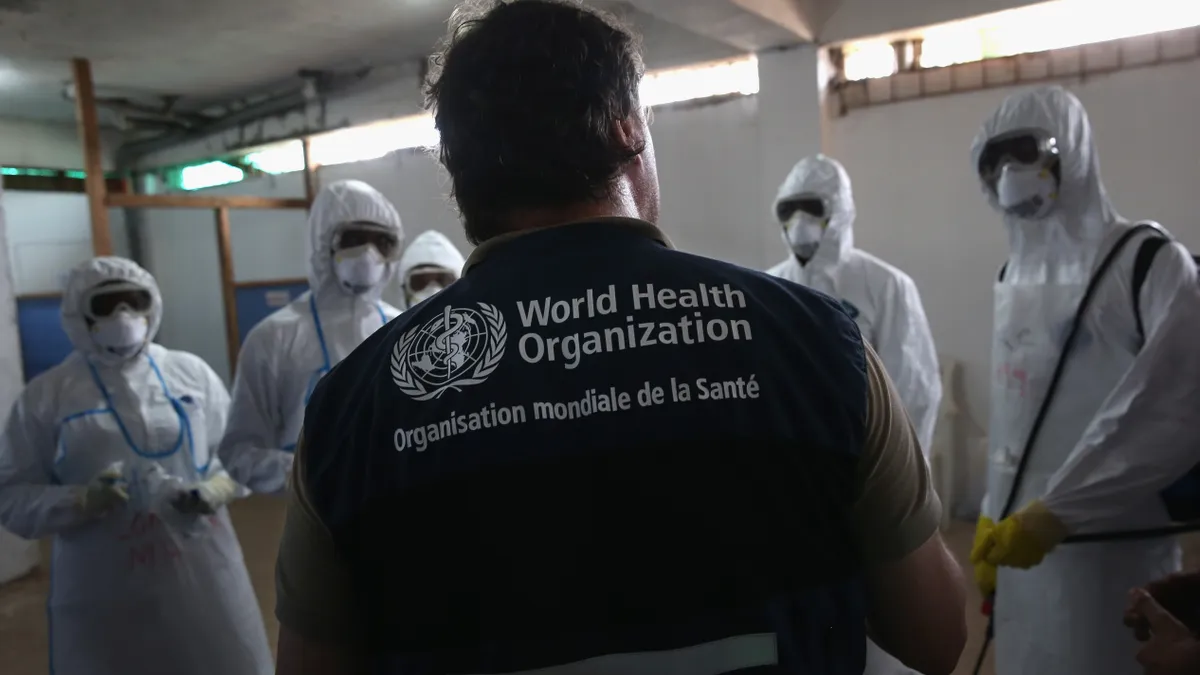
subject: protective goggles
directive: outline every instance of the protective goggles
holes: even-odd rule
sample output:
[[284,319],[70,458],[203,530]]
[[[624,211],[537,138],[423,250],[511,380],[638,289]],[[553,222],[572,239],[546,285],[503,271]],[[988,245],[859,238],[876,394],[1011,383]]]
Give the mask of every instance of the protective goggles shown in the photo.
[[445,289],[457,280],[457,274],[442,267],[428,266],[414,268],[408,275],[405,282],[407,289],[411,292],[420,292],[434,283]]
[[387,227],[371,223],[349,223],[339,227],[334,237],[332,250],[337,251],[356,248],[370,244],[386,259],[394,259],[400,252],[399,240]]
[[825,198],[814,194],[802,194],[779,203],[777,207],[777,217],[780,222],[785,222],[789,220],[798,212],[802,212],[817,219],[823,220],[829,217],[830,210],[828,202]]
[[990,185],[994,185],[1005,165],[1014,164],[1047,168],[1053,165],[1059,159],[1059,152],[1055,138],[1045,131],[1038,129],[1021,129],[1002,134],[989,140],[982,151],[977,168],[980,178]]
[[83,310],[86,317],[92,319],[101,319],[109,317],[121,311],[144,315],[150,312],[153,300],[151,292],[144,287],[130,282],[109,282],[94,287],[87,292],[83,299]]

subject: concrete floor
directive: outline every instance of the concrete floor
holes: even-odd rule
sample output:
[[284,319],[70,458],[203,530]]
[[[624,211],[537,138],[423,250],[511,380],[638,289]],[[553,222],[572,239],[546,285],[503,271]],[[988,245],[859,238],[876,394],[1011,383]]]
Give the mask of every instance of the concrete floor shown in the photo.
[[[40,569],[29,576],[0,588],[0,670],[6,675],[44,675],[47,671],[47,643],[45,613],[45,600],[48,578],[44,570]],[[273,650],[279,627],[273,615],[274,597],[273,573],[279,535],[283,524],[283,501],[277,499],[254,497],[232,506],[233,518],[262,610]],[[968,604],[970,640],[955,675],[969,675],[982,642],[986,624],[979,613],[980,599],[972,584]],[[973,532],[973,524],[956,523],[947,534],[948,543],[962,563],[966,563]],[[1193,553],[1200,553],[1200,542],[1188,542]],[[990,663],[984,670],[985,675],[993,675]],[[1192,563],[1200,561],[1200,556],[1192,555]],[[48,546],[44,546],[44,554],[48,552]]]

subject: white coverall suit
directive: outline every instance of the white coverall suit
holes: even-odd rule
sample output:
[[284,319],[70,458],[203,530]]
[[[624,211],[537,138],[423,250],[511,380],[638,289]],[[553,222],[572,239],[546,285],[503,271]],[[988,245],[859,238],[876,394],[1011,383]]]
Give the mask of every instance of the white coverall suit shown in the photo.
[[853,225],[856,213],[849,176],[840,163],[821,154],[800,160],[779,188],[776,205],[806,195],[820,196],[828,206],[828,225],[812,259],[803,265],[794,254],[770,269],[768,273],[809,287],[841,300],[860,328],[863,336],[878,353],[910,416],[923,450],[928,454],[933,437],[942,394],[941,380],[936,349],[916,285],[907,274],[880,259],[853,246]]
[[427,230],[413,239],[400,258],[397,276],[404,296],[404,309],[409,309],[440,291],[443,287],[428,287],[418,290],[410,288],[409,279],[414,271],[419,272],[434,269],[445,272],[457,279],[461,274],[465,259],[448,237],[435,230]]
[[[941,379],[936,349],[916,285],[907,274],[880,259],[853,246],[853,225],[856,214],[850,178],[841,163],[821,154],[800,160],[779,188],[775,206],[802,197],[819,197],[826,205],[828,222],[814,254],[805,265],[793,254],[767,273],[810,287],[842,301],[848,312],[858,325],[864,338],[878,353],[906,408],[924,452],[929,454],[942,395]],[[865,675],[916,675],[913,671],[868,640]],[[789,233],[785,230],[783,238],[790,247]]]
[[398,266],[395,260],[387,261],[384,273],[369,291],[356,294],[345,288],[334,269],[334,242],[341,226],[356,223],[369,223],[385,227],[399,243],[403,236],[400,218],[393,205],[380,193],[362,181],[346,180],[325,185],[314,201],[309,217],[309,291],[261,321],[249,332],[241,349],[233,389],[229,424],[218,453],[233,477],[257,493],[282,493],[292,464],[294,447],[302,426],[305,407],[318,380],[378,329],[401,313],[398,309],[379,300],[382,290],[390,283]]
[[[212,479],[228,481],[214,450],[225,428],[229,397],[222,381],[200,357],[151,344],[162,317],[161,297],[153,276],[130,260],[108,257],[90,260],[71,272],[62,301],[62,324],[75,349],[61,364],[32,379],[15,404],[0,440],[0,523],[24,538],[54,537],[48,609],[51,672],[57,675],[212,675],[267,675],[274,668],[261,614],[226,507],[217,505],[214,515],[182,514],[170,504],[181,488]],[[102,350],[92,336],[83,308],[88,291],[105,282],[133,283],[150,292],[141,347],[123,359]],[[102,514],[87,515],[83,494],[94,477],[116,462],[122,462],[130,500]],[[169,480],[152,480],[162,470]]]
[[[1145,236],[1137,235],[1123,249],[1100,282],[1031,455],[1013,506],[1014,512],[1038,498],[1065,525],[1068,535],[1165,526],[1169,519],[1158,493],[1200,461],[1195,438],[1200,412],[1200,347],[1200,295],[1194,263],[1181,244],[1166,245],[1156,254],[1139,295],[1146,340],[1138,339],[1131,287],[1136,252]],[[1086,112],[1076,97],[1056,86],[1009,96],[984,125],[972,147],[973,168],[977,168],[989,139],[1033,128],[1053,136],[1057,146],[1062,175],[1053,209],[1041,220],[1027,220],[1005,213],[1011,251],[1003,277],[996,285],[988,488],[982,512],[999,522],[1027,438],[1078,305],[1095,268],[1130,224],[1116,213],[1101,182],[1098,158]],[[1171,538],[1105,543],[1061,544],[1030,570],[999,567],[994,614],[997,675],[1134,675],[1143,671],[1135,660],[1137,642],[1121,621],[1129,590],[1180,569],[1179,550]],[[1000,211],[996,190],[984,186],[992,206]]]

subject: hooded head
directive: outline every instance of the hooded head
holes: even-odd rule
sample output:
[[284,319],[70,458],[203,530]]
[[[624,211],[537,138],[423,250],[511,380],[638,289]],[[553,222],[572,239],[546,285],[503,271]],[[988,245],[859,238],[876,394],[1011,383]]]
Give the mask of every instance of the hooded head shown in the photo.
[[405,298],[406,308],[411,307],[432,296],[460,277],[466,259],[446,236],[436,230],[427,230],[416,237],[406,249],[400,259],[398,274]]
[[[382,194],[366,183],[355,180],[340,180],[325,186],[314,200],[309,216],[310,235],[308,245],[310,286],[317,295],[338,294],[361,297],[374,303],[395,272],[396,259],[403,236],[401,221],[396,209]],[[342,240],[348,230],[356,231],[354,236],[368,242],[373,236],[393,240],[394,244],[382,247],[390,250],[379,250],[381,246],[368,244],[354,245]]]
[[[1009,230],[1012,254],[1017,261],[1026,256],[1073,259],[1088,266],[1101,241],[1120,218],[1112,206],[1101,180],[1098,157],[1088,116],[1083,106],[1075,96],[1060,86],[1038,88],[1009,96],[984,124],[972,146],[972,169],[979,177],[988,202],[1003,214]],[[1034,196],[1045,205],[1031,214],[1002,206],[1020,200],[1020,191]],[[1030,140],[1031,153],[995,151],[1006,140],[1023,137]],[[1031,156],[1040,153],[1040,160]]]
[[845,257],[853,246],[852,226],[856,215],[850,179],[844,167],[834,159],[818,154],[803,159],[795,165],[780,187],[775,202],[775,215],[783,230],[783,238],[796,256],[806,263],[814,260],[836,262]]
[[93,361],[107,365],[118,365],[142,354],[158,332],[162,317],[162,300],[156,281],[150,273],[131,260],[118,257],[97,257],[80,264],[70,272],[62,300],[61,314],[63,328],[75,349]]

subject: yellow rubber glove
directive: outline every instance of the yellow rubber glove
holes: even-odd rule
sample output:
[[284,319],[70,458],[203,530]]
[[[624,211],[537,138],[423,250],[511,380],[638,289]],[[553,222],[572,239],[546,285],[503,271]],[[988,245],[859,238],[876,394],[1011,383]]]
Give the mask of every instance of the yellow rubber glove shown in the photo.
[[1067,532],[1060,520],[1039,501],[1034,501],[1016,513],[1004,519],[981,537],[978,532],[971,556],[972,564],[988,563],[993,566],[1003,566],[1027,569],[1038,565],[1050,551],[1065,538]]
[[985,560],[975,561],[974,550],[981,547],[982,543],[990,538],[995,528],[995,522],[985,516],[981,516],[978,521],[972,551],[972,559],[975,581],[984,598],[990,597],[995,591],[997,574],[996,567]]

